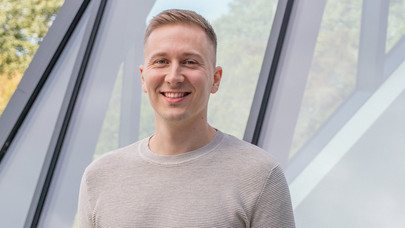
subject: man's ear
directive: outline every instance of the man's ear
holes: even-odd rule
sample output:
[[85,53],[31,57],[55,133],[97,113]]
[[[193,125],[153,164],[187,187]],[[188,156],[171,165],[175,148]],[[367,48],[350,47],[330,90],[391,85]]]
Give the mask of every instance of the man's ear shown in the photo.
[[213,93],[213,94],[217,92],[219,88],[220,83],[222,76],[222,67],[218,66],[215,69],[213,85],[211,89],[211,93]]
[[145,83],[143,74],[143,70],[144,66],[142,65],[139,66],[141,76],[142,84],[142,88],[145,93],[147,93],[147,89]]

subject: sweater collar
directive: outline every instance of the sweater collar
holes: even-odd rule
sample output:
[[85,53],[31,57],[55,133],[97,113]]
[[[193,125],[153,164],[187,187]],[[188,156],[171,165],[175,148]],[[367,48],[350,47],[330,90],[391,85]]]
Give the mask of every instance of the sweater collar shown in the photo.
[[211,141],[211,142],[204,146],[195,150],[180,154],[176,155],[160,155],[153,152],[149,149],[148,144],[149,140],[153,136],[143,139],[139,145],[139,153],[142,158],[150,162],[163,165],[172,165],[179,164],[190,161],[194,160],[214,150],[220,143],[224,137],[225,134],[218,130],[215,136]]

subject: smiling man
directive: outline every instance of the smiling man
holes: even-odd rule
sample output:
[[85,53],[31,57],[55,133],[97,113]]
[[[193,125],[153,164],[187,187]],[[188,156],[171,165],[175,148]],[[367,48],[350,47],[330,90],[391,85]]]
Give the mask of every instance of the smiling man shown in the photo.
[[207,121],[207,108],[210,94],[218,91],[222,75],[222,68],[216,65],[216,48],[217,44],[215,32],[206,20],[195,12],[183,10],[166,10],[152,19],[147,29],[144,42],[144,64],[140,66],[143,90],[148,94],[150,102],[155,112],[156,133],[150,137],[102,156],[87,167],[82,179],[79,200],[79,227],[267,227],[274,228],[295,227],[288,187],[281,168],[271,155],[257,147],[220,131],[209,125]]
[[[163,155],[172,155],[179,154],[194,150],[208,144],[216,134],[216,130],[207,124],[207,106],[210,93],[215,93],[218,89],[222,74],[221,66],[215,67],[215,49],[213,43],[205,33],[203,29],[190,23],[168,24],[160,23],[158,16],[150,25],[146,33],[144,48],[144,65],[140,66],[144,91],[148,93],[150,102],[155,110],[156,134],[149,140],[149,147],[155,153]],[[214,36],[212,40],[216,40]]]

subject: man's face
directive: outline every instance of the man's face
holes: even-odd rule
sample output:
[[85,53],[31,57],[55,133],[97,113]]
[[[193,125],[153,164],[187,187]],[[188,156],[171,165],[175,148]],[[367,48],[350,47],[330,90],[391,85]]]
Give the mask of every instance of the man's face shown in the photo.
[[206,118],[207,108],[210,93],[215,93],[218,89],[222,73],[221,67],[215,67],[214,64],[215,55],[213,46],[202,29],[196,26],[188,25],[165,25],[152,31],[144,46],[144,65],[139,66],[142,77],[142,85],[144,92],[147,92],[151,103],[155,111],[155,117],[167,121],[192,121],[201,118]]

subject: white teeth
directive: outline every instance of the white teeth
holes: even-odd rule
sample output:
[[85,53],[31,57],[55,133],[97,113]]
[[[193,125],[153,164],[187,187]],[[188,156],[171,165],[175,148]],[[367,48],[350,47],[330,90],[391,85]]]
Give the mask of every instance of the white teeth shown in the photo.
[[171,98],[180,98],[186,96],[187,93],[181,92],[168,92],[164,93],[165,96]]

